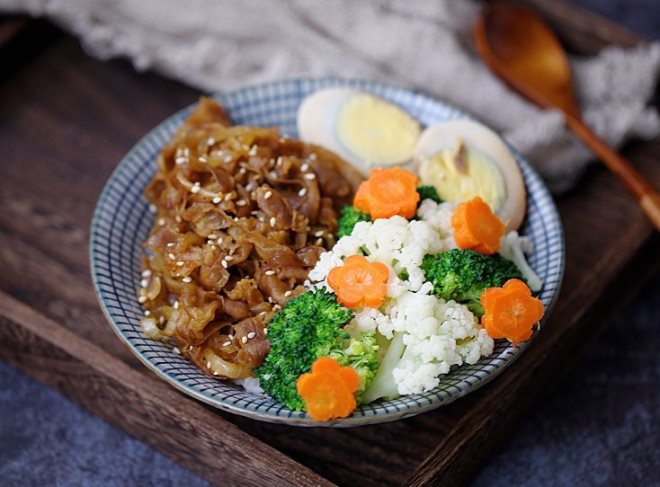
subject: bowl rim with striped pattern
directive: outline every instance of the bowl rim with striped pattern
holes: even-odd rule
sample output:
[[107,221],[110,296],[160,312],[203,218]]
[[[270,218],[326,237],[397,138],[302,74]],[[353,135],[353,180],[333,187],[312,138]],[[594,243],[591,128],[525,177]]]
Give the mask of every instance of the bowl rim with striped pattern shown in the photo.
[[[248,393],[234,383],[209,377],[173,350],[173,345],[148,339],[142,335],[140,324],[142,309],[137,300],[137,288],[140,277],[139,258],[143,251],[140,245],[146,238],[153,221],[143,190],[155,171],[155,160],[161,149],[192,109],[191,105],[168,118],[143,137],[122,160],[112,174],[100,195],[92,221],[90,239],[90,265],[95,291],[105,316],[116,334],[147,367],[168,383],[190,396],[222,410],[264,421],[301,426],[345,427],[391,421],[419,414],[450,403],[494,379],[530,346],[532,340],[515,347],[503,341],[497,341],[494,353],[473,365],[465,365],[451,370],[431,392],[359,406],[351,417],[320,423],[313,420],[304,412],[291,411],[268,397]],[[250,86],[214,96],[226,110],[235,124],[279,126],[282,134],[296,137],[296,110],[302,99],[308,94],[326,87],[348,87],[372,93],[402,107],[426,126],[440,121],[474,118],[447,103],[417,92],[378,82],[337,78],[297,78]],[[539,296],[547,310],[538,328],[545,324],[556,302],[564,270],[564,236],[557,210],[544,183],[521,154],[509,145],[523,174],[527,190],[528,213],[520,233],[529,236],[535,248],[528,261],[545,282]]]

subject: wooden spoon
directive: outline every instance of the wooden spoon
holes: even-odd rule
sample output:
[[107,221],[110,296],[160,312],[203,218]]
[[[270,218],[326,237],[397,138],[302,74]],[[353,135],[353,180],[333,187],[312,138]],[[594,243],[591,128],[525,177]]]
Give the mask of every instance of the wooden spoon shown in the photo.
[[536,14],[528,9],[504,0],[496,0],[484,9],[475,26],[475,37],[478,50],[485,62],[493,71],[513,88],[534,103],[544,108],[558,109],[563,112],[566,124],[604,163],[624,184],[638,200],[641,207],[656,229],[660,232],[660,195],[633,166],[594,133],[582,120],[574,95],[569,65],[564,51],[557,38]]

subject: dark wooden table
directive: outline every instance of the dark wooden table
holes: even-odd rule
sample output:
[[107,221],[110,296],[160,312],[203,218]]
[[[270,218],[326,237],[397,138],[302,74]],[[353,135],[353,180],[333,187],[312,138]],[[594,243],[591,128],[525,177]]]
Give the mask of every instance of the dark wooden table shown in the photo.
[[[199,92],[151,74],[138,74],[125,62],[100,63],[84,55],[76,41],[41,21],[6,19],[0,22],[0,209],[0,358],[46,384],[58,389],[83,406],[217,484],[372,485],[431,485],[464,481],[471,476],[520,419],[568,371],[587,343],[604,327],[609,317],[629,300],[660,265],[660,242],[631,199],[609,173],[597,167],[590,172],[576,191],[557,200],[566,233],[567,269],[561,298],[549,322],[528,351],[515,364],[491,384],[443,409],[390,424],[346,430],[304,429],[261,423],[216,411],[173,390],[146,370],[114,335],[99,310],[89,276],[87,246],[90,219],[100,190],[120,158],[147,130],[173,112],[196,100]],[[544,2],[532,1],[559,31],[565,43],[574,51],[589,55],[608,43],[633,45],[641,40],[603,19],[560,2]],[[624,152],[649,179],[660,185],[659,141],[629,144]]]

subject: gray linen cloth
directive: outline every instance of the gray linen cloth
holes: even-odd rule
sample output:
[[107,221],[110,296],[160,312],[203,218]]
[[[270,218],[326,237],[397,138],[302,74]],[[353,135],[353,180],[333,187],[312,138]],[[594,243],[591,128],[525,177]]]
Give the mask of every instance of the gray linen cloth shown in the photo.
[[[335,76],[379,80],[425,92],[460,107],[496,129],[529,158],[555,192],[570,188],[594,156],[564,129],[560,113],[540,110],[515,94],[490,73],[476,54],[470,32],[479,8],[478,3],[455,0],[361,0],[39,0],[0,0],[0,11],[21,12],[48,17],[78,35],[89,52],[100,58],[129,57],[138,70],[150,69],[207,91],[220,91],[254,83],[299,76]],[[577,93],[584,117],[600,136],[616,147],[631,137],[652,138],[660,133],[658,113],[646,105],[653,92],[660,65],[660,44],[652,43],[628,51],[610,46],[591,59],[571,58]]]

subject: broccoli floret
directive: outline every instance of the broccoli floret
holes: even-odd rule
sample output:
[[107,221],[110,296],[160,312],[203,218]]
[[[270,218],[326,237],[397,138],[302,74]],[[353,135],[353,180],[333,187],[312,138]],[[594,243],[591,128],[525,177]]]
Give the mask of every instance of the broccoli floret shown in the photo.
[[367,214],[350,205],[345,205],[340,212],[340,217],[338,221],[338,228],[337,237],[338,239],[351,234],[354,227],[358,222],[367,221],[371,221],[371,217]]
[[363,395],[372,383],[379,367],[378,352],[379,348],[374,333],[364,333],[354,332],[355,337],[351,337],[343,343],[343,348],[331,351],[329,355],[337,360],[341,366],[352,366],[356,371],[360,380],[356,395],[357,402],[361,404]]
[[262,365],[254,370],[254,374],[260,381],[260,385],[267,394],[293,410],[303,410],[304,402],[297,392],[295,383],[301,374],[309,371],[313,362],[320,357],[329,355],[336,350],[341,350],[344,340],[350,339],[350,335],[341,328],[354,317],[351,311],[336,301],[336,296],[324,290],[317,289],[305,293],[291,300],[273,317],[268,326],[268,336],[271,348]]
[[490,255],[485,255],[472,250],[453,249],[435,256],[427,255],[423,260],[421,267],[427,278],[433,285],[433,290],[436,295],[446,300],[454,300],[467,305],[469,309],[479,317],[483,315],[484,311],[480,301],[480,296],[485,289],[491,287],[500,287],[508,280],[514,278],[525,280],[522,274],[515,264],[498,254]]
[[417,187],[417,191],[420,196],[419,204],[426,199],[430,199],[437,203],[441,203],[444,201],[439,195],[436,188],[430,185],[422,185]]

